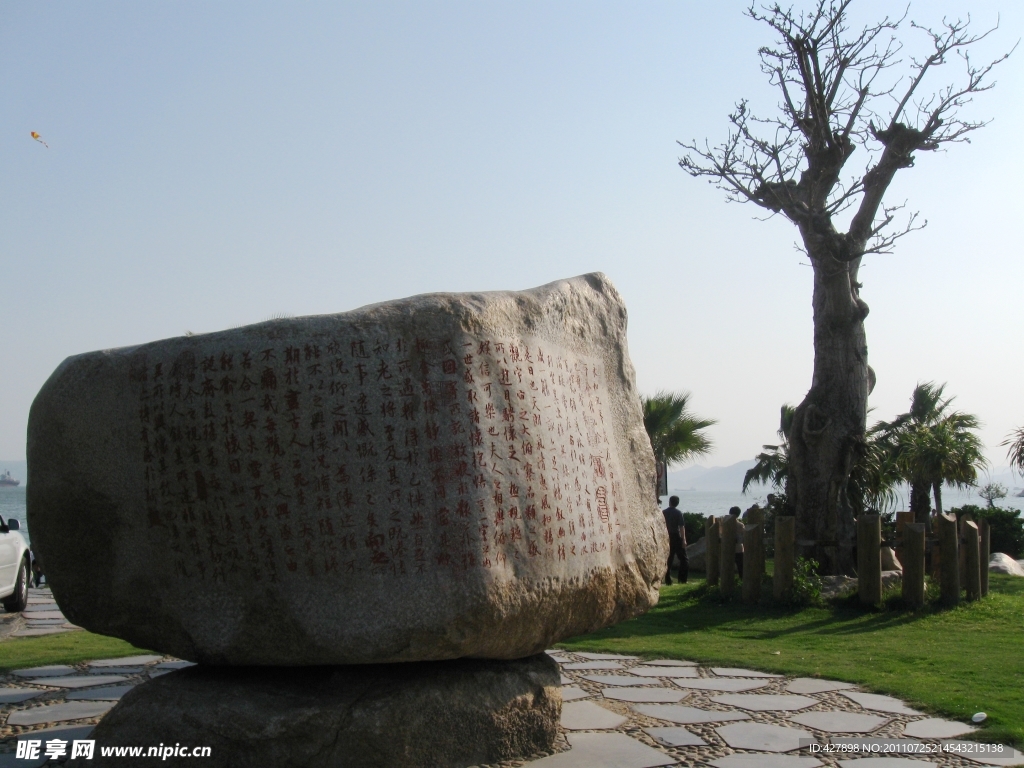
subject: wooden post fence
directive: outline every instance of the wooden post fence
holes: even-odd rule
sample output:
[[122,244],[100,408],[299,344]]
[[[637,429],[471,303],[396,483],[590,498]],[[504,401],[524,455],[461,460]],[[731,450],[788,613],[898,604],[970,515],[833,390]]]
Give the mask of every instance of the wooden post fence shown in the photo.
[[792,588],[795,563],[795,516],[775,516],[775,547],[773,585],[773,594],[776,599],[780,599]]
[[874,605],[881,602],[882,596],[881,571],[881,520],[879,515],[862,514],[857,520],[858,578],[858,588],[861,604]]
[[763,521],[754,515],[754,522],[743,527],[743,536],[744,554],[742,584],[742,598],[744,602],[753,604],[758,602],[760,598],[764,565]]
[[902,589],[902,596],[905,604],[909,607],[917,608],[924,604],[925,591],[924,587],[925,565],[925,537],[926,525],[922,523],[905,522],[902,531],[902,549],[904,556],[901,562],[903,566]]
[[941,586],[941,599],[947,606],[956,606],[960,600],[960,574],[959,565],[957,520],[954,515],[944,514],[937,517],[937,530],[939,541],[941,568],[940,580]]
[[720,537],[718,521],[715,516],[709,516],[705,525],[706,549],[706,580],[708,586],[714,586],[719,583],[720,571]]
[[980,546],[979,529],[977,523],[968,520],[964,526],[964,541],[966,572],[966,586],[967,600],[972,601],[980,600],[981,595]]
[[723,597],[731,597],[734,591],[736,566],[734,553],[737,539],[737,530],[740,522],[732,515],[727,515],[719,520],[720,558],[720,582],[719,586]]
[[896,513],[896,539],[895,554],[898,561],[903,565],[905,556],[904,549],[905,548],[903,533],[905,529],[905,525],[910,524],[915,522],[913,512],[906,511]]
[[979,527],[980,539],[980,549],[979,553],[981,588],[981,596],[984,597],[988,595],[989,589],[989,564],[991,559],[990,532],[990,525],[986,520],[982,520]]

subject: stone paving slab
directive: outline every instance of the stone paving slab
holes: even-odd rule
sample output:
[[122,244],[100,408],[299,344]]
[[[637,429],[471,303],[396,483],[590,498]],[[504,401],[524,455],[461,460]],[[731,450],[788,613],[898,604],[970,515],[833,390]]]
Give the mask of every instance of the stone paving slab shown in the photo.
[[727,678],[711,679],[707,678],[693,679],[673,678],[673,682],[681,687],[707,691],[738,692],[762,688],[770,684],[770,681],[733,678]]
[[626,718],[591,701],[582,701],[562,704],[561,726],[567,730],[605,730],[617,728],[626,722]]
[[677,703],[691,694],[677,689],[653,688],[606,688],[601,692],[605,698],[621,701],[640,703]]
[[144,667],[138,666],[134,667],[108,667],[90,668],[88,671],[89,674],[98,676],[101,675],[124,675],[128,676],[140,674],[144,671]]
[[703,746],[707,744],[703,739],[684,728],[676,726],[677,727],[654,727],[644,728],[643,731],[659,742],[667,746],[673,747],[688,746]]
[[623,669],[623,663],[612,661],[589,661],[587,662],[581,662],[562,664],[563,669],[572,670],[616,670]]
[[583,698],[587,698],[594,695],[583,690],[576,686],[563,686],[561,689],[561,693],[563,702],[571,701]]
[[680,724],[690,724],[724,722],[738,720],[747,720],[752,717],[745,712],[707,710],[693,707],[669,705],[635,705],[630,708],[640,713],[656,719],[668,721]]
[[74,700],[105,701],[117,701],[126,693],[134,687],[134,685],[126,685],[122,686],[115,686],[92,689],[88,689],[76,690],[66,695],[65,699],[69,701]]
[[16,670],[12,673],[18,677],[27,678],[54,677],[59,677],[74,673],[76,669],[67,665],[52,665],[47,666]]
[[812,678],[796,678],[788,684],[786,690],[789,692],[799,694],[813,694],[857,688],[854,684],[836,681],[823,680]]
[[846,697],[863,707],[867,709],[901,715],[920,715],[921,713],[908,707],[901,701],[892,697],[876,694],[851,691],[840,691],[841,695]]
[[748,710],[761,712],[774,711],[797,711],[819,703],[816,699],[799,695],[771,694],[725,694],[712,697],[712,701],[731,707],[737,707]]
[[30,613],[22,613],[23,618],[62,618],[63,621],[68,621],[64,614],[57,610],[41,610],[37,611],[34,611]]
[[696,662],[693,662],[684,660],[662,659],[657,660],[647,660],[643,661],[643,664],[649,666],[685,667],[697,666]]
[[793,722],[830,733],[870,733],[889,721],[888,718],[867,714],[839,711],[817,711],[797,714],[790,718]]
[[866,758],[838,760],[838,764],[843,768],[920,768],[927,765],[937,765],[933,762],[925,759],[920,759],[885,757],[870,757]]
[[674,668],[666,667],[649,667],[641,666],[639,667],[634,667],[629,670],[632,675],[648,677],[665,678],[699,678],[697,668],[693,667]]
[[765,678],[782,678],[783,675],[767,673],[737,668],[732,668],[714,667],[710,670],[716,675],[730,677]]
[[759,754],[736,754],[716,759],[707,764],[716,768],[815,768],[822,765],[821,761],[812,757],[803,757],[787,755],[757,753]]
[[583,679],[603,685],[614,686],[624,686],[651,685],[656,682],[648,678],[628,675],[584,675]]
[[38,707],[12,712],[7,719],[7,723],[13,725],[31,725],[93,718],[104,714],[114,706],[114,702],[90,702],[78,701]]
[[166,669],[171,670],[187,668],[196,665],[195,662],[180,660],[172,661],[162,662],[155,665],[155,668],[160,669]]
[[76,688],[93,687],[126,681],[127,677],[120,675],[73,675],[75,676],[44,678],[40,678],[37,680],[31,680],[28,682],[44,685],[65,688]]
[[605,734],[580,733],[567,735],[571,750],[528,763],[533,768],[657,768],[678,763],[676,759],[621,733]]
[[582,652],[577,652],[573,655],[586,659],[595,660],[609,660],[634,661],[638,659],[638,657],[618,654],[609,654]]
[[716,728],[717,732],[730,747],[743,749],[776,752],[787,752],[799,749],[801,740],[812,740],[812,734],[804,730],[766,723],[743,722]]
[[978,730],[974,727],[963,723],[936,718],[929,718],[922,720],[914,721],[906,725],[903,732],[905,736],[924,738],[954,738]]
[[22,612],[23,614],[29,614],[41,611],[61,611],[54,601],[39,602],[31,601]]
[[0,705],[19,703],[26,700],[40,696],[47,692],[42,690],[10,687],[2,687],[0,690]]

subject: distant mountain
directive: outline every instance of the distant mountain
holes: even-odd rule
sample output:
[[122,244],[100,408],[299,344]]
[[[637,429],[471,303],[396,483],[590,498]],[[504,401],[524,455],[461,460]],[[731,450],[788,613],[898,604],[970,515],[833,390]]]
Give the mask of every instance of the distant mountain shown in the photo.
[[[752,459],[723,467],[708,467],[700,465],[694,465],[678,471],[669,471],[668,476],[668,486],[670,491],[731,492],[740,493],[744,475],[755,463]],[[990,483],[1000,483],[1007,488],[1009,497],[1003,504],[1004,505],[1012,498],[1020,498],[1019,494],[1024,494],[1024,481],[1020,474],[1012,472],[1009,466],[991,467],[990,472],[979,477],[978,488]],[[757,484],[750,488],[756,493],[764,493],[771,488]],[[905,497],[908,493],[908,489],[901,487],[900,491]],[[970,503],[985,503],[980,500],[971,498]],[[970,496],[974,495],[977,491],[970,491]]]
[[682,491],[691,490],[711,492],[740,492],[744,475],[756,463],[752,460],[746,460],[724,467],[707,467],[696,465],[677,471],[669,471],[668,476],[668,485],[670,490],[678,490]]

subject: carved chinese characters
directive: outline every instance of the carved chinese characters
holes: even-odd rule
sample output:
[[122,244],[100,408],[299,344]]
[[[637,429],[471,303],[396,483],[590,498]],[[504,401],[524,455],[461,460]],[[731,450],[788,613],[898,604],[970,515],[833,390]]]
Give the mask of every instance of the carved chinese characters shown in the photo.
[[529,339],[405,338],[349,339],[315,338],[304,344],[284,342],[262,348],[226,347],[201,358],[187,353],[172,361],[151,362],[149,354],[136,356],[129,374],[139,397],[139,446],[145,474],[146,513],[151,541],[174,552],[174,572],[179,578],[223,581],[232,577],[277,583],[285,571],[311,578],[344,579],[344,574],[371,573],[410,578],[441,569],[456,577],[480,566],[497,578],[516,578],[517,564],[536,558],[562,562],[622,550],[630,534],[619,525],[617,497],[621,495],[604,413],[606,395],[599,363]]
[[[483,656],[508,659],[540,650],[553,640],[633,615],[654,601],[661,539],[643,476],[652,470],[625,348],[621,300],[603,277],[587,276],[518,294],[429,295],[332,316],[281,321],[226,332],[71,358],[55,374],[34,405],[30,449],[40,504],[29,504],[33,537],[54,554],[45,555],[55,595],[75,622],[188,658],[231,663],[266,663],[286,651],[299,663],[333,663]],[[108,555],[102,564],[74,554],[68,524]],[[98,582],[123,595],[124,611],[95,594]],[[128,616],[127,604],[146,618],[144,628]],[[83,580],[82,568],[104,573]]]

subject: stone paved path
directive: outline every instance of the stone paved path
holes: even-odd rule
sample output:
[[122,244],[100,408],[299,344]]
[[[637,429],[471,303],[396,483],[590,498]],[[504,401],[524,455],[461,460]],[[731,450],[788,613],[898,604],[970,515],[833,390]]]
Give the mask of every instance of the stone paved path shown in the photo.
[[814,768],[822,765],[843,768],[977,768],[988,765],[1024,766],[1024,754],[1007,748],[1001,757],[942,752],[935,754],[866,753],[834,755],[812,754],[806,744],[840,745],[863,740],[917,745],[919,749],[938,750],[945,744],[956,744],[974,730],[972,725],[939,719],[916,711],[895,698],[863,692],[851,684],[817,679],[788,677],[735,668],[705,667],[678,660],[642,661],[634,657],[553,650],[548,652],[561,665],[563,688],[562,737],[555,753],[538,759],[502,764],[530,768],[655,768],[659,766],[710,766],[716,768]]
[[6,615],[2,634],[3,638],[29,637],[62,633],[82,629],[71,623],[64,617],[52,596],[48,587],[29,589],[28,603],[24,611],[16,615]]
[[[562,733],[554,753],[536,759],[503,763],[500,768],[655,768],[665,766],[728,768],[815,768],[822,765],[843,768],[975,768],[988,765],[1024,766],[1024,754],[1008,749],[1001,758],[943,753],[936,755],[810,755],[807,743],[836,744],[869,738],[884,743],[914,743],[934,750],[971,732],[972,726],[919,714],[897,699],[864,692],[849,684],[810,678],[792,678],[735,668],[705,667],[679,660],[643,661],[627,656],[548,651],[561,665],[563,677]],[[84,739],[104,714],[133,686],[191,663],[155,655],[142,656],[20,670],[0,679],[0,768],[44,766],[45,762],[15,759],[17,739]]]

